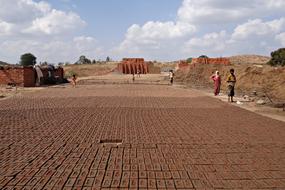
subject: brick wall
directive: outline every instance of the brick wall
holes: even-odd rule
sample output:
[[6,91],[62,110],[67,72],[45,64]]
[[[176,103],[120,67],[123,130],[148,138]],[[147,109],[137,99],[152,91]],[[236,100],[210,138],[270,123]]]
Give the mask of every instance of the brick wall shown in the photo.
[[[33,67],[21,67],[3,66],[5,67],[0,67],[0,84],[2,85],[15,84],[18,86],[29,87],[33,87],[35,86],[36,78],[36,73]],[[64,72],[63,68],[57,68],[54,72],[54,76],[58,76],[58,79],[61,81],[64,77]],[[44,80],[48,78],[48,72],[47,68],[41,68],[42,71],[44,76]]]
[[192,58],[192,62],[189,64],[185,61],[183,60],[179,61],[178,66],[178,68],[183,70],[189,68],[191,65],[192,67],[199,64],[205,64],[218,65],[216,64],[223,65],[228,65],[230,64],[230,60],[227,58]]
[[23,79],[24,79],[23,81],[24,85],[22,86],[27,87],[34,87],[35,85],[36,74],[33,68],[31,67],[24,67],[23,70],[24,70],[23,75]]
[[7,66],[3,67],[0,67],[0,84],[5,85],[11,84],[15,84],[18,86],[28,87],[32,87],[35,86],[35,75],[34,71],[32,67],[12,67]]
[[2,85],[15,84],[20,86],[24,86],[24,69],[20,67],[15,68],[9,67],[0,67],[0,84]]

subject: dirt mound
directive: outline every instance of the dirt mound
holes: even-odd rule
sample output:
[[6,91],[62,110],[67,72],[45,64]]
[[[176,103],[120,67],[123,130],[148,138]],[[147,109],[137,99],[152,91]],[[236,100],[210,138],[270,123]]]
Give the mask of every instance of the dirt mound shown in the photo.
[[266,64],[270,59],[270,57],[257,55],[236,55],[238,56],[233,56],[229,57],[231,64]]
[[178,70],[176,73],[176,81],[183,82],[191,86],[196,87],[213,88],[213,83],[210,77],[217,69],[220,73],[222,78],[222,90],[226,92],[227,86],[226,79],[228,75],[231,68],[235,68],[237,79],[237,83],[236,85],[237,93],[241,95],[253,93],[251,92],[255,91],[261,95],[268,94],[272,98],[279,101],[285,101],[285,67],[273,67],[266,65],[259,66],[255,66],[251,64],[244,64],[240,65],[231,65],[227,66],[221,65],[196,65],[198,66],[188,68],[188,70]]
[[109,64],[109,63],[107,64],[101,64],[103,65],[97,64],[87,64],[69,65],[64,67],[65,76],[68,78],[75,74],[80,77],[84,77],[101,75],[108,74],[108,73],[113,71],[117,66],[117,63]]

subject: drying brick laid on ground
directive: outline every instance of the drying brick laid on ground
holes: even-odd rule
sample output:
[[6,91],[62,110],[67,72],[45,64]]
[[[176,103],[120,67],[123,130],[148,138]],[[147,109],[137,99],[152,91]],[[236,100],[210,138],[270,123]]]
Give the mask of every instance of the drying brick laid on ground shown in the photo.
[[266,118],[208,97],[201,95],[198,91],[173,88],[169,86],[149,85],[83,85],[76,88],[49,88],[44,90],[15,97],[0,101],[0,189],[11,188],[32,188],[59,189],[63,188],[90,189],[110,188],[179,189],[217,189],[221,188],[236,189],[246,188],[259,189],[285,189],[285,151],[285,132],[284,123]]

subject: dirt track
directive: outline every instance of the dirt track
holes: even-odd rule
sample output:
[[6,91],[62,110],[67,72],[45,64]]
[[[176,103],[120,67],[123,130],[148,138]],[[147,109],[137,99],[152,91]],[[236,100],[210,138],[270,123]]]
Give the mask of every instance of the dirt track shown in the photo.
[[[221,188],[238,189],[244,188],[249,189],[285,189],[285,123],[270,119],[200,94],[200,92],[192,90],[178,89],[163,85],[137,85],[125,84],[123,85],[82,85],[75,88],[66,87],[50,88],[0,101],[0,188],[25,187],[29,189],[35,187],[39,189],[83,188],[88,189],[112,188],[155,189],[217,189]],[[118,142],[122,139],[122,144],[99,143],[107,141]]]

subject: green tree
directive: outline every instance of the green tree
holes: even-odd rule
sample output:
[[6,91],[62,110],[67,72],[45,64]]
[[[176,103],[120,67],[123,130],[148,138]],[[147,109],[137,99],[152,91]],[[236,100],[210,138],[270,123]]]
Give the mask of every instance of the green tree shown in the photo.
[[106,62],[110,62],[111,60],[109,56],[107,56],[106,61]]
[[20,60],[20,65],[25,66],[35,65],[36,63],[36,58],[33,54],[29,53],[24,53],[26,54],[21,55]]
[[285,66],[285,48],[281,48],[271,53],[271,59],[268,63],[269,65],[274,66]]
[[191,63],[192,62],[192,58],[188,58],[186,61],[188,62],[186,63]]

